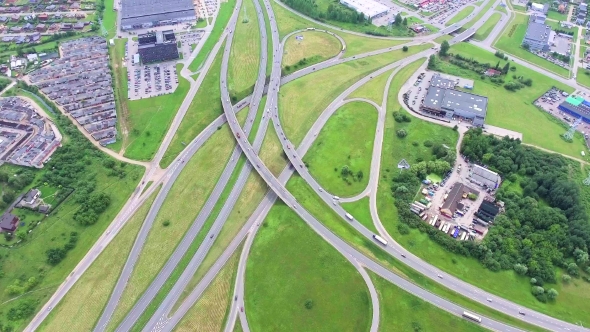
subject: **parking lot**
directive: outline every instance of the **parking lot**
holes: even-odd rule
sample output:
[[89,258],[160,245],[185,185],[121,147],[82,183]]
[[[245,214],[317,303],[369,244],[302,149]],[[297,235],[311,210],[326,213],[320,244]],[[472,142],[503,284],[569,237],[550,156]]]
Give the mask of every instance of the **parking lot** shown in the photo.
[[199,30],[195,31],[189,32],[182,34],[177,34],[177,40],[181,42],[180,52],[182,53],[184,59],[188,58],[192,52],[193,48],[192,45],[197,45],[202,38],[204,34],[204,30]]
[[172,93],[175,91],[178,85],[178,77],[176,71],[176,61],[172,61],[156,64],[147,65],[133,64],[133,57],[137,52],[137,42],[133,41],[127,43],[125,58],[125,62],[127,66],[128,98],[134,100],[152,97]]

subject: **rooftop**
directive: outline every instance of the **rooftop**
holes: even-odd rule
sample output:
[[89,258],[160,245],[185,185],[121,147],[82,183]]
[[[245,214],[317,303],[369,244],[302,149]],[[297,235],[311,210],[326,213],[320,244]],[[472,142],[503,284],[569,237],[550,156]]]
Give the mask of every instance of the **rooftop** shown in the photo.
[[193,1],[189,0],[122,0],[122,25],[132,25],[164,20],[172,20],[190,16],[196,16]]
[[451,89],[438,88],[431,86],[426,94],[423,105],[428,108],[440,110],[441,109],[468,111],[482,117],[485,117],[488,99],[486,97]]
[[551,27],[543,23],[539,23],[535,21],[531,20],[528,25],[528,27],[525,35],[525,39],[529,39],[535,41],[547,43],[551,29]]

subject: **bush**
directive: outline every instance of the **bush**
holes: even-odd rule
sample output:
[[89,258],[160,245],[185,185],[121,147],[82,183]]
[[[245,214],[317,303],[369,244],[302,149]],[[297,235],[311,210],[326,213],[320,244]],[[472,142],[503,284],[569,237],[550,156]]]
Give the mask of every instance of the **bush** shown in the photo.
[[537,284],[537,279],[535,278],[531,278],[530,281],[531,284],[533,285]]
[[312,309],[314,304],[312,300],[309,299],[305,301],[305,308],[309,310]]
[[550,300],[555,300],[558,295],[558,292],[554,289],[552,288],[547,291],[547,298]]
[[576,263],[571,263],[567,265],[567,270],[568,274],[575,277],[579,276],[579,269]]
[[406,137],[407,135],[407,133],[405,129],[400,129],[396,131],[396,133],[397,137],[402,138]]
[[46,251],[47,261],[50,265],[54,265],[54,266],[61,262],[65,257],[66,255],[66,250],[61,248],[54,248]]
[[404,51],[402,52],[407,52],[408,51],[408,47],[407,46],[403,46],[402,50]]
[[427,140],[423,142],[423,145],[426,147],[432,147],[433,145],[432,141],[428,140]]
[[536,296],[542,294],[544,294],[545,291],[544,291],[543,287],[537,286],[533,286],[531,289],[532,294]]
[[571,276],[570,276],[566,274],[565,274],[563,275],[562,276],[562,281],[565,283],[567,283],[571,281]]
[[169,220],[165,220],[162,224],[164,227],[168,227],[170,225],[170,221]]
[[514,268],[515,272],[520,275],[526,275],[526,274],[528,270],[527,266],[526,266],[522,264],[515,264],[513,268]]
[[399,232],[401,235],[405,235],[409,234],[410,231],[408,226],[406,224],[402,223],[398,223],[397,227]]

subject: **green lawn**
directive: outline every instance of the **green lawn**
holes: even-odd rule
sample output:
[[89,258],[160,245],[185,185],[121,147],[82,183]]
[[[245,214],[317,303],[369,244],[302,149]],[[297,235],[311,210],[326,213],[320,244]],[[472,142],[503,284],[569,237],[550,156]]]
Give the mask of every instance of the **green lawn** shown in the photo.
[[254,241],[247,264],[245,283],[245,310],[248,314],[248,322],[251,329],[257,331],[368,331],[371,320],[371,309],[370,296],[362,278],[353,266],[339,253],[308,227],[292,210],[282,203],[277,203],[270,210]]
[[215,23],[211,32],[204,44],[199,53],[189,65],[188,69],[193,72],[199,69],[205,61],[210,54],[212,50],[215,45],[219,40],[226,26],[230,19],[236,4],[236,0],[229,0],[221,2],[219,10],[216,18]]
[[391,75],[391,71],[382,74],[374,78],[368,82],[363,85],[352,93],[350,95],[347,99],[358,98],[365,98],[374,102],[379,105],[381,105],[383,101],[384,92],[385,86],[390,75]]
[[446,21],[445,26],[449,26],[460,21],[464,19],[468,16],[473,12],[475,8],[472,6],[467,6],[460,11],[447,22]]
[[182,121],[160,163],[163,168],[167,167],[185,147],[185,145],[190,143],[198,134],[218,116],[223,113],[221,102],[220,85],[220,74],[222,58],[222,52],[219,52],[202,82],[200,87],[192,101]]
[[283,86],[279,93],[279,111],[286,135],[295,145],[299,143],[320,114],[338,95],[352,84],[379,68],[394,61],[401,59],[429,48],[429,44],[410,47],[408,52],[397,50],[366,58],[352,61],[331,67],[316,73],[310,74]]
[[472,27],[475,23],[479,22],[484,15],[489,11],[491,7],[495,2],[492,0],[490,0],[480,11],[474,18],[465,24],[462,28],[462,30],[466,30]]
[[370,276],[377,291],[380,305],[380,331],[454,331],[458,332],[463,331],[489,331],[472,322],[449,313],[417,297],[382,278],[373,272],[369,271]]
[[[583,147],[583,141],[581,136],[577,136],[572,143],[568,143],[559,137],[565,130],[564,124],[538,109],[533,105],[533,101],[553,86],[563,89],[569,93],[573,93],[573,89],[558,82],[554,81],[535,71],[522,66],[516,65],[516,71],[509,71],[509,81],[513,75],[517,75],[532,79],[533,83],[532,87],[526,87],[515,93],[509,92],[501,86],[493,84],[487,80],[482,82],[479,76],[470,71],[461,69],[455,66],[449,65],[444,70],[458,76],[468,77],[475,80],[473,93],[488,96],[488,108],[486,123],[496,126],[513,130],[523,133],[523,141],[553,151],[566,154],[575,157],[579,157],[580,151]],[[496,63],[498,59],[491,53],[483,50],[473,45],[465,43],[461,43],[452,46],[452,52],[474,57],[481,62]],[[535,126],[530,126],[530,123],[535,123]]]
[[584,69],[586,68],[579,67],[577,71],[576,80],[578,83],[582,85],[590,88],[590,70]]
[[[214,187],[224,167],[235,144],[227,125],[216,132],[190,160],[186,161],[186,165],[170,190],[156,218],[143,247],[142,251],[124,291],[118,306],[108,327],[109,331],[114,329],[139,297],[149,285],[165,263],[181,239],[195,219]],[[164,226],[165,221],[169,222],[169,226]]]
[[254,4],[251,0],[247,0],[243,2],[235,29],[235,34],[232,43],[228,68],[228,88],[232,99],[235,103],[252,93],[257,78],[260,61],[260,34],[256,17]]
[[537,65],[547,70],[564,77],[569,78],[569,70],[565,69],[546,60],[528,51],[521,46],[522,41],[526,32],[528,21],[528,15],[515,14],[513,19],[509,23],[494,45],[494,47],[506,53],[513,55],[533,64]]
[[549,10],[547,14],[547,18],[552,19],[559,21],[567,21],[567,14],[569,10],[569,5],[564,14],[560,13],[559,12],[552,9]]
[[[294,35],[289,38],[285,44],[282,65],[282,75],[286,75],[290,73],[326,60],[335,57],[341,51],[342,46],[339,40],[335,37],[327,33],[316,31],[305,31],[300,34]],[[297,40],[296,36],[302,36],[304,40]]]
[[507,15],[508,13],[505,7],[504,7],[500,5],[499,5],[494,9],[497,11],[503,13]]
[[482,41],[486,39],[493,30],[500,19],[501,19],[502,15],[499,13],[493,13],[489,18],[475,33],[473,38],[476,40]]
[[303,17],[296,15],[279,5],[274,2],[276,1],[271,1],[271,5],[275,15],[278,27],[279,33],[281,39],[286,35],[291,32],[304,29],[311,27],[330,31],[339,35],[345,40],[347,48],[344,56],[351,56],[371,51],[386,48],[404,43],[407,41],[380,39],[365,37],[327,29],[324,27],[311,22]]
[[102,20],[103,26],[108,32],[107,39],[112,39],[116,34],[117,14],[118,12],[113,9],[114,3],[115,0],[105,0],[104,3],[105,6]]
[[[584,314],[583,304],[588,298],[590,293],[589,284],[581,281],[570,285],[552,285],[560,294],[557,302],[544,304],[535,299],[531,294],[529,278],[520,276],[512,271],[491,272],[475,259],[453,254],[431,240],[428,235],[412,229],[409,235],[401,235],[397,228],[399,221],[390,188],[390,178],[387,174],[389,169],[396,171],[395,166],[400,159],[405,158],[411,163],[415,161],[414,156],[421,156],[425,159],[431,155],[430,150],[420,144],[409,151],[399,144],[420,140],[411,138],[412,132],[416,132],[424,138],[430,139],[436,129],[442,127],[422,122],[423,129],[410,129],[404,142],[394,137],[398,125],[388,113],[386,127],[382,158],[377,204],[380,218],[389,234],[404,247],[431,264],[466,281],[494,294],[555,317],[574,322],[579,320],[588,325],[588,316]],[[535,130],[546,136],[555,123],[547,120],[542,112],[526,106],[522,100],[527,100],[526,90],[519,92],[519,101],[511,98],[511,94],[481,82],[475,82],[474,93],[485,93],[489,96],[491,91],[498,91],[498,96],[489,99],[488,123],[501,126],[511,121],[520,121],[520,129],[524,131],[523,122],[535,123]],[[398,111],[400,107],[395,94],[405,79],[401,79],[391,86],[390,102],[388,104],[388,112]],[[545,89],[554,84],[546,78],[542,84],[536,84],[540,79],[534,79],[533,88]],[[454,52],[463,54],[465,52],[457,52],[457,47],[475,47],[469,44],[463,43],[453,46]],[[497,123],[500,111],[506,118],[502,124]],[[523,71],[521,75],[532,77],[531,73]],[[413,126],[417,120],[413,119],[409,125]],[[457,139],[452,136],[443,135],[449,139]],[[579,154],[580,148],[576,148],[575,153]],[[442,135],[445,129],[438,129]],[[515,111],[524,113],[517,116]],[[488,57],[479,57],[480,61]],[[516,108],[516,104],[524,106]],[[449,135],[457,135],[451,131]],[[525,134],[525,141],[529,135]],[[559,142],[559,138],[552,141]],[[493,58],[493,54],[488,54]]]
[[342,203],[341,202],[341,206],[348,212],[353,215],[356,220],[362,224],[367,228],[373,232],[378,233],[378,232],[374,224],[370,213],[369,206],[370,202],[368,197],[364,197],[354,202]]
[[122,269],[137,233],[154,200],[158,190],[156,190],[130,219],[104,251],[87,270],[73,287],[53,310],[43,322],[39,329],[41,331],[59,331],[63,326],[67,326],[73,330],[82,331],[90,331],[94,326],[107,302],[109,297]]
[[[308,152],[303,159],[312,175],[325,190],[331,194],[343,197],[349,197],[360,193],[366,188],[370,175],[371,160],[377,121],[377,111],[373,105],[364,102],[356,101],[347,104],[338,109],[322,129]],[[342,171],[344,166],[350,173],[345,174]]]

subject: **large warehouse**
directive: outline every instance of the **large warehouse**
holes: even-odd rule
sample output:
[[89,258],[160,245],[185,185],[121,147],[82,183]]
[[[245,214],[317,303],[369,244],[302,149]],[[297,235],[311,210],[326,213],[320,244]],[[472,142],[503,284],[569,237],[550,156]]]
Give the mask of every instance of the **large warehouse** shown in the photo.
[[368,19],[372,19],[377,18],[384,15],[388,13],[389,9],[388,7],[378,2],[371,0],[339,0],[342,4],[358,12],[363,14]]
[[583,98],[579,96],[569,96],[565,101],[558,106],[558,109],[568,114],[577,119],[581,117],[584,122],[590,123],[590,103]]
[[482,127],[484,123],[487,109],[487,97],[477,95],[453,89],[454,82],[450,80],[433,76],[431,83],[420,107],[421,111],[433,114],[440,117],[445,117],[449,119],[460,117],[466,119],[471,120],[474,126]]
[[179,22],[192,21],[196,20],[196,14],[192,0],[122,0],[121,30],[127,30],[147,28],[158,26],[174,24]]
[[138,52],[141,63],[146,64],[175,60],[179,58],[179,54],[174,33],[171,31],[163,31],[165,32],[157,31],[159,32],[138,35]]

